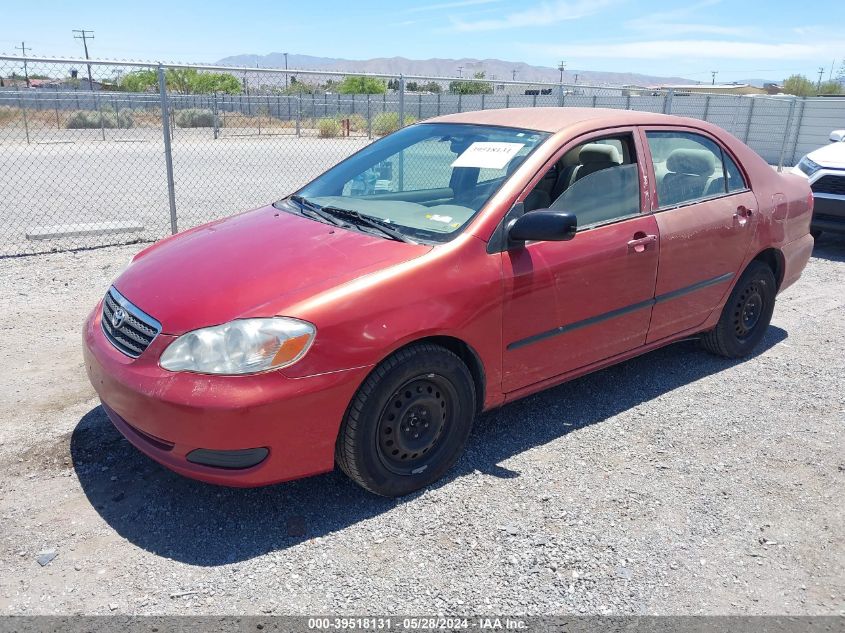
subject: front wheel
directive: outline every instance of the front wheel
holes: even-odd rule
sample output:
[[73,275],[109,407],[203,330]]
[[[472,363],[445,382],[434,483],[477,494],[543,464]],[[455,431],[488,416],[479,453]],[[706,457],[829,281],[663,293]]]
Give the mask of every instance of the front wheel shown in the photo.
[[724,306],[720,319],[716,327],[702,336],[702,344],[709,352],[729,358],[739,358],[749,355],[762,339],[770,323],[775,304],[776,286],[774,275],[770,267],[763,262],[752,261],[741,276]]
[[339,467],[359,485],[376,494],[392,497],[404,495],[424,487],[440,478],[460,456],[470,431],[475,412],[475,386],[469,370],[459,357],[444,348],[430,344],[417,344],[399,351],[391,356],[376,368],[359,389],[349,407],[337,439],[335,455]]

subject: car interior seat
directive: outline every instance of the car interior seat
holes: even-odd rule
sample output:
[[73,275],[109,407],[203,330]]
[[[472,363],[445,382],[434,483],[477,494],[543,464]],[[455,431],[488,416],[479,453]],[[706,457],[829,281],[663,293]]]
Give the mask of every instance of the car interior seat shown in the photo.
[[[618,151],[614,146],[596,143],[590,143],[582,146],[577,154],[577,162],[563,167],[553,188],[551,194],[552,199],[556,199],[576,181],[598,171],[622,164],[622,160]],[[565,162],[568,157],[563,157]]]
[[711,151],[703,149],[695,149],[679,148],[671,152],[666,161],[667,172],[660,182],[658,191],[660,206],[671,205],[704,197],[706,189],[715,170],[715,157]]

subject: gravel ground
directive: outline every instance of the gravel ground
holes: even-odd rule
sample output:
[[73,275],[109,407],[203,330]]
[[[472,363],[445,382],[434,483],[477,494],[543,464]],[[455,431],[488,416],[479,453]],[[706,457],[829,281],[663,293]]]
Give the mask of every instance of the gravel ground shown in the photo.
[[21,614],[427,613],[628,614],[845,614],[845,353],[845,239],[822,238],[802,279],[779,299],[773,324],[756,357],[735,363],[707,355],[690,342],[677,344],[488,413],[478,420],[465,455],[441,485],[397,501],[369,496],[338,473],[255,490],[225,489],[187,480],[163,469],[134,450],[108,423],[84,375],[79,349],[81,321],[137,246],[0,260],[0,320],[2,324],[0,425],[0,613]]

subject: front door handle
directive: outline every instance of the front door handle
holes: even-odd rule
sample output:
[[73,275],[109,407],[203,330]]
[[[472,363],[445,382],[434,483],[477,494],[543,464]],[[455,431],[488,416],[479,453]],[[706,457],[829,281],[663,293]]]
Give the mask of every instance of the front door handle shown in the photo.
[[635,238],[627,242],[628,249],[640,254],[645,251],[649,244],[655,243],[657,240],[657,235],[647,235],[639,234]]

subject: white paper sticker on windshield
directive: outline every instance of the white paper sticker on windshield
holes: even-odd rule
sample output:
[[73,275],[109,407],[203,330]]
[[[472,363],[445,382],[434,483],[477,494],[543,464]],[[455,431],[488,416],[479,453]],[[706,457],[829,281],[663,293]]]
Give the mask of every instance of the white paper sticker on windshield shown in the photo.
[[486,168],[503,169],[513,157],[525,146],[521,143],[495,142],[475,142],[452,163],[452,167]]

